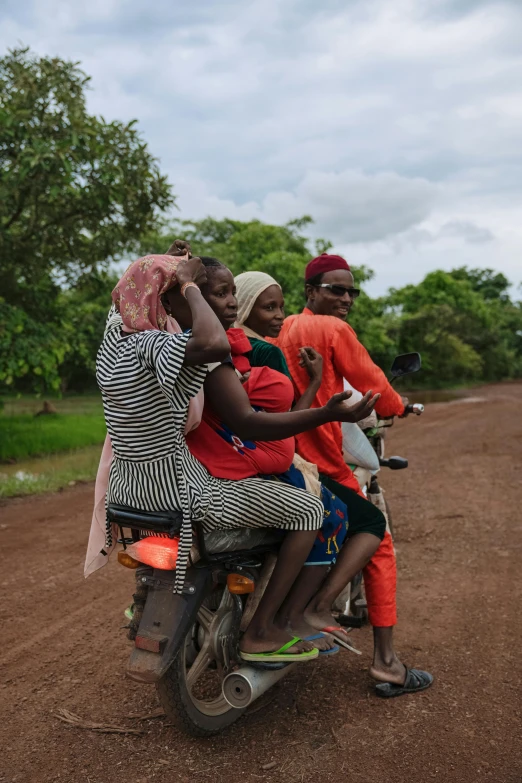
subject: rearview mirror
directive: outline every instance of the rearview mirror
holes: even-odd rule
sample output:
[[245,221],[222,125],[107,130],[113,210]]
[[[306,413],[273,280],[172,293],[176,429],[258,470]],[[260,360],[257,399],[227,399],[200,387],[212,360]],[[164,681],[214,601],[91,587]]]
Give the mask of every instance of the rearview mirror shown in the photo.
[[397,378],[419,371],[421,368],[421,357],[419,353],[415,352],[416,353],[410,353],[397,356],[394,360],[391,369],[391,373],[392,377]]

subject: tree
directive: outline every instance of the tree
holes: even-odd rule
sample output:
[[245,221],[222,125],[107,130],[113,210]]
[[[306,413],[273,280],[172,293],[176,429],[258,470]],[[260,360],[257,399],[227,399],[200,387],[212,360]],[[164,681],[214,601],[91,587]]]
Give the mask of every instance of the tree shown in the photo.
[[57,323],[51,329],[46,322],[33,319],[21,309],[10,305],[0,298],[0,388],[30,392],[42,392],[49,388],[57,392],[60,387],[60,367],[68,348],[67,338],[63,333],[68,330],[66,324],[59,324],[64,328],[57,329]]
[[170,188],[133,123],[109,122],[87,113],[84,94],[90,80],[76,63],[33,55],[26,49],[17,49],[0,59],[0,278],[0,290],[10,305],[23,307],[28,314],[41,314],[43,303],[38,290],[42,283],[47,286],[49,280],[73,282],[82,273],[108,263],[134,247],[141,235],[155,225],[158,213],[174,203]]
[[467,383],[480,380],[489,381],[517,377],[522,373],[522,342],[518,333],[522,328],[522,311],[519,304],[512,303],[507,294],[509,283],[504,276],[491,270],[471,270],[460,268],[451,272],[437,271],[428,274],[421,283],[391,290],[388,299],[388,310],[399,315],[397,345],[400,352],[421,351],[423,359],[423,374],[414,381],[433,388],[458,383]]
[[96,387],[95,374],[96,356],[103,338],[104,329],[111,300],[110,295],[119,278],[117,274],[98,271],[81,276],[75,287],[62,292],[58,302],[60,310],[67,325],[69,348],[60,367],[61,390],[81,392]]
[[510,285],[509,281],[503,274],[492,269],[469,269],[465,267],[452,270],[449,274],[456,280],[464,280],[469,282],[474,291],[478,292],[486,301],[500,301],[506,303],[510,301],[508,291]]
[[[28,49],[16,49],[0,59],[0,326],[4,349],[0,354],[0,387],[31,389],[57,388],[60,384],[60,370],[72,350],[68,330],[74,320],[64,318],[62,289],[71,289],[86,275],[95,275],[125,253],[135,252],[141,235],[158,225],[160,213],[175,202],[169,185],[135,127],[135,122],[106,121],[87,112],[84,95],[90,81],[76,63],[31,54]],[[93,345],[85,366],[92,378]]]

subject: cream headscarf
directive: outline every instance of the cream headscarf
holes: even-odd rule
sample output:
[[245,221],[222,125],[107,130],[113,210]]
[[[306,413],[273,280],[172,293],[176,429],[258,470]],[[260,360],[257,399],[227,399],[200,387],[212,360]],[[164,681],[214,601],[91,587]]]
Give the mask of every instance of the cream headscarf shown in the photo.
[[274,284],[281,288],[278,282],[271,276],[263,272],[253,271],[242,273],[235,277],[236,293],[238,308],[236,326],[243,329],[247,335],[260,339],[264,339],[243,325],[248,318],[259,296],[268,288]]

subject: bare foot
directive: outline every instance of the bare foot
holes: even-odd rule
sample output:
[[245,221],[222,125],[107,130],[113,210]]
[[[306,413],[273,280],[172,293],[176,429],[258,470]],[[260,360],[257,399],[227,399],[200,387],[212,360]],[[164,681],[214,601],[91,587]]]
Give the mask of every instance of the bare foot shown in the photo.
[[[301,614],[298,618],[286,618],[284,621],[281,619],[279,627],[285,628],[290,633],[298,636],[304,639],[318,634],[318,630],[304,620],[304,618]],[[331,634],[326,633],[322,638],[314,639],[312,642],[314,647],[321,651],[326,651],[335,648],[335,641]]]
[[304,613],[304,619],[306,623],[316,630],[320,630],[325,627],[332,626],[338,626],[339,624],[337,620],[333,616],[330,611],[318,611],[309,606]]
[[351,644],[351,640],[349,640],[348,631],[345,629],[340,627],[338,622],[329,611],[322,611],[314,609],[309,605],[304,614],[305,621],[316,630],[321,630],[325,628],[335,627],[337,630],[328,632],[328,634],[332,636],[334,641],[342,641]]
[[[292,635],[286,630],[278,628],[274,625],[262,628],[252,628],[252,623],[247,629],[241,639],[240,648],[243,652],[253,653],[274,652],[278,650],[292,639]],[[315,645],[310,642],[300,641],[284,652],[293,653],[298,653],[313,650]]]
[[393,659],[388,665],[376,657],[375,657],[372,665],[370,668],[370,674],[372,678],[380,682],[388,682],[399,685],[403,685],[406,677],[406,667],[400,661],[396,655],[394,655]]

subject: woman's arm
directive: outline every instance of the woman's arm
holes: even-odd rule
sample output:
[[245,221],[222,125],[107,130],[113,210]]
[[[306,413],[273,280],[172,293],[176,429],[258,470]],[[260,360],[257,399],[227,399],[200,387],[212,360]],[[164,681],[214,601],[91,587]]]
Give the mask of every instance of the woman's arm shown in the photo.
[[206,282],[206,273],[200,259],[195,257],[181,262],[178,267],[176,275],[180,288],[186,283],[193,282],[197,285],[186,287],[185,297],[190,309],[192,317],[192,335],[187,343],[183,363],[188,366],[192,366],[223,361],[229,354],[230,348],[226,334],[216,315],[204,299],[198,286]]
[[277,413],[253,412],[248,398],[234,369],[229,365],[222,365],[214,370],[205,380],[205,392],[206,398],[219,418],[243,440],[271,441],[284,439],[333,421],[357,421],[369,415],[378,398],[372,398],[369,392],[358,405],[350,407],[345,402],[350,393],[346,392],[336,395],[323,407],[309,410],[293,411],[286,413]]

